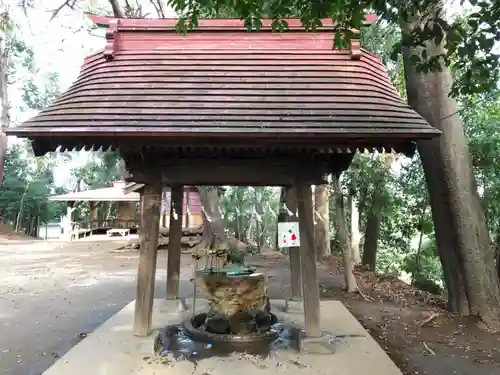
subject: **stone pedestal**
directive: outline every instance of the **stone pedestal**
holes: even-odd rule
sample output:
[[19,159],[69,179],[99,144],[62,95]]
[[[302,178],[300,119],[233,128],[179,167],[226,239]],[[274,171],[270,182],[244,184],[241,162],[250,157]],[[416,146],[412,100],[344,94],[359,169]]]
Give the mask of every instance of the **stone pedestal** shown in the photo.
[[284,309],[283,311],[288,314],[303,314],[304,312],[304,307],[303,300],[301,299],[289,299],[285,301]]
[[330,337],[324,334],[319,337],[307,337],[303,331],[299,338],[299,343],[298,347],[301,354],[308,354],[315,355],[313,354],[325,355],[329,355],[335,353],[335,341]]

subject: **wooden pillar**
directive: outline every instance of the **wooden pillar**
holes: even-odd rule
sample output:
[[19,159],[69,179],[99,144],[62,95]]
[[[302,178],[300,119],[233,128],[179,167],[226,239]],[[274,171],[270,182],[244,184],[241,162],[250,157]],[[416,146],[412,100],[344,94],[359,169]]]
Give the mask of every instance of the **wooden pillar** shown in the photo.
[[312,192],[310,185],[299,184],[296,188],[297,193],[299,220],[300,242],[300,262],[302,278],[302,294],[304,306],[305,322],[306,335],[309,337],[321,337],[320,320],[320,308],[319,291],[316,266],[316,259],[314,245],[314,230]]
[[300,257],[300,251],[299,247],[290,247],[288,251],[289,251],[290,262],[291,284],[291,289],[292,299],[297,300],[302,299],[302,283]]
[[180,273],[181,251],[182,229],[183,203],[183,185],[171,185],[170,204],[169,242],[168,247],[167,276],[167,300],[175,300],[179,298],[179,283]]
[[161,196],[161,205],[160,222],[160,226],[161,228],[165,227],[165,210],[164,206],[165,198],[165,192],[163,189]]
[[[185,222],[185,226],[186,228],[190,228],[190,215],[188,215],[188,212],[190,212],[190,201],[191,193],[189,189],[188,191],[186,193],[186,210],[185,215],[186,219]],[[190,189],[192,188],[188,188]]]
[[[291,286],[291,295],[293,300],[300,300],[302,297],[302,284],[299,247],[290,247],[288,250],[290,264]],[[297,211],[297,193],[295,188],[292,187],[282,188],[282,196],[279,202],[285,203],[288,209],[293,214],[291,214],[286,210],[280,211],[280,216],[283,221],[290,222],[295,222],[299,219],[294,215]]]
[[145,185],[141,194],[141,206],[142,210],[140,232],[140,248],[138,273],[133,333],[137,336],[145,336],[149,335],[151,329],[152,311],[154,296],[155,277],[159,228],[161,197],[161,185],[157,183]]

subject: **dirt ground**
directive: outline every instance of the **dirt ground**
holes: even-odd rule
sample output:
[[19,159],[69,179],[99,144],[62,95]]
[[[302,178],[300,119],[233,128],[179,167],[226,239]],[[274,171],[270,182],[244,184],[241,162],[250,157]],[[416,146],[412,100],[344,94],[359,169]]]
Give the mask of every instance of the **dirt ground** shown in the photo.
[[[0,286],[0,374],[13,375],[39,375],[62,355],[134,298],[138,251],[115,251],[123,244],[119,241],[79,241],[64,243],[7,238],[0,236],[0,278],[4,281]],[[406,374],[430,374],[487,375],[500,374],[500,336],[492,335],[479,329],[474,321],[451,316],[439,307],[438,301],[418,302],[430,299],[384,281],[374,283],[366,274],[359,281],[363,288],[363,295],[351,295],[342,291],[343,277],[334,261],[318,263],[319,282],[322,299],[340,299],[372,334]],[[287,298],[289,294],[289,265],[286,258],[273,252],[254,256],[246,262],[254,264],[267,273],[271,298]],[[181,270],[181,295],[188,298],[193,291],[189,281],[192,271],[192,260],[190,256],[183,256]],[[166,251],[159,251],[155,295],[159,298],[165,295]]]
[[[409,287],[403,288],[400,282],[377,281],[374,288],[370,275],[358,276],[358,282],[364,291],[363,296],[359,294],[352,295],[343,291],[344,280],[343,275],[337,266],[338,260],[318,262],[318,270],[321,298],[341,300],[378,342],[405,374],[412,375],[496,375],[500,374],[500,335],[494,335],[479,329],[475,320],[455,317],[441,308],[439,301]],[[267,268],[270,292],[275,298],[289,293],[287,280],[289,276],[287,259],[274,254],[263,254],[263,259],[253,258],[253,262]]]

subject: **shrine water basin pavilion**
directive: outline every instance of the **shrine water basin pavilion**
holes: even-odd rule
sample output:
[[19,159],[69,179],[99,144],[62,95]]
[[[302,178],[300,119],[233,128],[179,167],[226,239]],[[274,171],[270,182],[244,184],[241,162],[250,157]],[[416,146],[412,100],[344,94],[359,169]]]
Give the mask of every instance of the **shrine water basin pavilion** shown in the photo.
[[[300,261],[306,332],[311,337],[320,335],[320,307],[313,242],[311,184],[325,183],[328,174],[338,175],[347,168],[357,150],[400,152],[410,154],[415,150],[415,142],[433,139],[441,134],[404,102],[391,84],[386,70],[378,57],[363,49],[355,36],[347,49],[332,49],[334,25],[329,19],[315,32],[304,32],[299,20],[289,20],[288,31],[280,33],[271,32],[271,20],[264,20],[260,32],[247,32],[239,20],[201,20],[197,29],[182,35],[175,32],[176,19],[118,19],[89,15],[96,25],[107,28],[104,50],[86,58],[76,82],[52,104],[27,122],[7,130],[7,134],[31,139],[35,155],[57,150],[113,148],[119,150],[133,181],[144,185],[140,193],[144,211],[141,217],[141,242],[134,324],[134,334],[144,336],[150,334],[162,188],[168,185],[172,190],[172,201],[181,207],[183,185],[269,185],[294,186],[297,192],[300,226]],[[170,256],[180,250],[180,240],[170,240],[168,262],[180,262],[180,258]],[[178,287],[179,264],[168,265],[170,284]],[[181,230],[178,222],[170,220],[171,233]]]

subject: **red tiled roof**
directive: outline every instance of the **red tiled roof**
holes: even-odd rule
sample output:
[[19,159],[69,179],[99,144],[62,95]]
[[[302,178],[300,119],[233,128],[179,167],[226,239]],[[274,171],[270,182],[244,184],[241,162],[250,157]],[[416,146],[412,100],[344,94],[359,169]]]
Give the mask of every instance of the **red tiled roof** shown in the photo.
[[198,30],[182,35],[174,31],[175,20],[116,20],[94,16],[95,23],[109,23],[105,50],[86,58],[77,81],[50,106],[19,127],[10,129],[8,133],[35,139],[50,136],[96,137],[145,136],[230,136],[296,138],[309,136],[340,139],[376,138],[389,142],[395,139],[415,140],[433,137],[440,133],[400,99],[390,82],[386,71],[379,58],[353,44],[352,49],[332,50],[333,37],[332,26],[310,33],[296,29],[294,20],[290,31],[282,33],[265,31],[247,32],[234,20],[204,20]]

